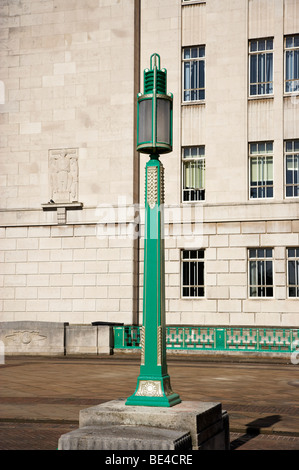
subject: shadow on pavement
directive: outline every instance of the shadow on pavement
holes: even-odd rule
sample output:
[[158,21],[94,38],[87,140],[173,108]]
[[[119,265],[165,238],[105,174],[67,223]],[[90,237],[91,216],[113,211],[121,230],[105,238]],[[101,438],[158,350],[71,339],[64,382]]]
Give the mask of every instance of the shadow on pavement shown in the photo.
[[230,446],[230,450],[234,450],[243,445],[247,442],[253,439],[261,433],[261,429],[270,427],[281,420],[281,415],[272,415],[260,418],[259,418],[245,425],[247,426],[246,433],[238,438],[231,442]]

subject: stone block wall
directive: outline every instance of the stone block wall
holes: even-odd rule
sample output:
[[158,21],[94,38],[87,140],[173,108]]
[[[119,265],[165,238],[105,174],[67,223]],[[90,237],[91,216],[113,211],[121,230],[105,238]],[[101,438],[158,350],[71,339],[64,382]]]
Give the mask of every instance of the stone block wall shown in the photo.
[[133,322],[134,300],[134,267],[133,263],[134,240],[127,238],[122,239],[97,236],[97,225],[61,226],[8,227],[0,230],[1,237],[0,292],[1,321],[19,321],[23,320],[80,323],[90,323],[96,321],[120,321],[129,324]]
[[[298,327],[298,308],[296,298],[289,298],[287,286],[287,247],[298,246],[299,236],[296,219],[285,221],[267,221],[203,223],[202,229],[203,235],[194,237],[192,241],[188,243],[181,237],[165,238],[166,254],[165,268],[166,288],[166,324],[171,325],[224,325],[287,326]],[[249,282],[248,249],[260,247],[273,248],[273,266],[274,292],[272,298],[252,298],[249,294]],[[182,277],[181,254],[182,249],[204,249],[204,262],[205,296],[200,298],[183,298],[182,293]],[[140,289],[140,308],[142,308],[142,289]],[[140,270],[142,275],[142,264]]]

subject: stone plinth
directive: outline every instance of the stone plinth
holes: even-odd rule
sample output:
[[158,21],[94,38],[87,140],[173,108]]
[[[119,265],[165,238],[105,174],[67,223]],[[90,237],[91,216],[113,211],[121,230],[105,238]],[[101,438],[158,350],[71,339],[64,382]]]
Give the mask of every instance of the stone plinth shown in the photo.
[[190,433],[166,429],[162,429],[153,427],[112,425],[108,426],[87,426],[61,436],[58,445],[58,450],[169,450],[186,451],[191,449],[192,445]]
[[[130,431],[131,439],[131,448],[126,447],[127,451],[136,449],[138,439],[145,440],[138,449],[151,450],[157,439],[159,443],[158,449],[171,449],[176,447],[162,447],[168,438],[167,445],[180,445],[175,443],[176,439],[185,439],[186,434],[190,434],[193,450],[229,450],[229,426],[227,413],[223,411],[221,403],[186,401],[169,408],[145,406],[129,406],[125,404],[126,399],[118,399],[79,411],[79,429],[60,437],[59,445],[61,450],[74,449],[81,445],[101,446],[92,448],[104,449],[106,432],[114,433],[113,445],[115,450],[125,448],[116,446],[127,445],[121,442],[125,434]],[[166,431],[177,431],[177,437],[167,434]],[[186,439],[183,445],[188,445]],[[162,439],[163,434],[165,439]]]

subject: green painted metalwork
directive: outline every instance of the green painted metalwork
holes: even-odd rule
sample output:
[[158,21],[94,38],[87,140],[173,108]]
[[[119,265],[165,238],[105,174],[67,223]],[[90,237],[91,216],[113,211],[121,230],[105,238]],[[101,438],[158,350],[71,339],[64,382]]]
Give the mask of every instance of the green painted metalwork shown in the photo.
[[152,155],[157,155],[168,153],[172,151],[172,147],[173,133],[172,129],[173,125],[173,97],[172,93],[167,93],[167,73],[166,69],[160,69],[160,56],[157,54],[152,54],[150,61],[150,69],[144,69],[144,92],[137,95],[137,151]]
[[[166,354],[165,305],[165,273],[164,240],[164,168],[159,159],[159,152],[166,153],[172,150],[171,140],[172,116],[172,97],[166,95],[166,70],[160,70],[160,57],[155,53],[151,57],[151,70],[145,70],[145,90],[148,95],[139,95],[138,106],[137,151],[150,154],[150,160],[146,163],[145,174],[145,225],[144,248],[144,275],[143,298],[143,325],[140,329],[141,360],[140,371],[135,392],[126,401],[126,405],[169,407],[181,402],[179,395],[172,391],[167,369]],[[150,137],[150,143],[145,142]]]
[[[294,351],[298,348],[299,340],[299,329],[292,328],[250,327],[220,327],[206,326],[202,327],[192,326],[166,326],[166,350],[220,351],[253,352],[269,352],[290,353]],[[137,326],[127,326],[123,327],[114,327],[114,345],[115,349],[140,349],[140,333],[138,333],[141,327]]]

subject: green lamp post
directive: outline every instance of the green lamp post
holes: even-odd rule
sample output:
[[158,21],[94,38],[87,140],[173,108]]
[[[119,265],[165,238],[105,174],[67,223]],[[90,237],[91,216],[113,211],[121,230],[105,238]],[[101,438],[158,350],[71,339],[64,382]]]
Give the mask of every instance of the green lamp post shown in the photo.
[[170,407],[181,402],[180,396],[172,391],[169,376],[167,371],[166,352],[165,305],[164,228],[164,169],[158,154],[172,152],[172,94],[166,92],[167,84],[167,73],[165,69],[160,70],[160,58],[158,54],[152,54],[150,61],[152,66],[144,71],[144,94],[138,94],[137,111],[137,151],[151,155],[146,165],[145,174],[146,183],[145,188],[145,224],[144,257],[143,319],[143,324],[141,328],[141,359],[140,372],[134,394],[127,399],[126,405]]

